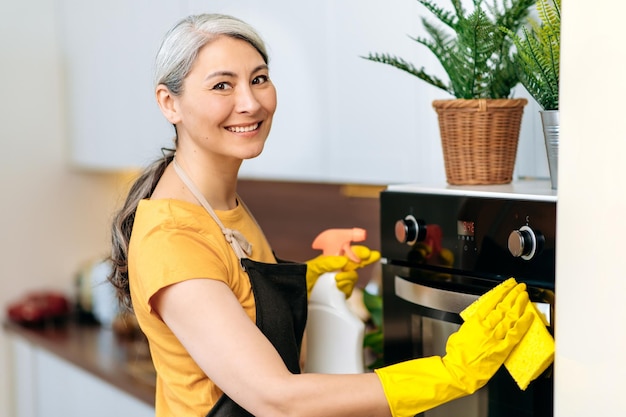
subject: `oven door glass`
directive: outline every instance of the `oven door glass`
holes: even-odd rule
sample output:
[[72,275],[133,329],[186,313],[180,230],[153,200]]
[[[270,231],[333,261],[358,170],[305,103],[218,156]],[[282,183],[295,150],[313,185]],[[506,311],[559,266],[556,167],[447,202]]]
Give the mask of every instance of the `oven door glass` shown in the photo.
[[[445,356],[445,351],[446,343],[450,335],[457,331],[461,325],[446,321],[442,319],[436,319],[420,314],[411,314],[411,337],[413,346],[416,347],[420,357],[439,356]],[[461,398],[447,403],[423,413],[424,417],[448,417],[452,416],[475,417],[488,417],[488,387],[484,387],[472,395]],[[463,302],[457,299],[450,298],[451,305],[442,308],[454,309],[454,303]],[[466,295],[462,294],[460,300],[474,299],[474,297],[465,297]],[[432,293],[431,289],[426,289],[426,293]]]

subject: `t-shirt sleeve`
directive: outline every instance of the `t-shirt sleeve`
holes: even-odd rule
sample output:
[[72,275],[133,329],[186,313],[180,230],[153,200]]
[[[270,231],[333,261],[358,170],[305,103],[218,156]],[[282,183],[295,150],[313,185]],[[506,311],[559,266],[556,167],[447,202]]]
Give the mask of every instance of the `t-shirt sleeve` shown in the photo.
[[141,298],[141,302],[147,304],[151,312],[150,298],[163,288],[176,283],[195,278],[206,278],[219,280],[224,282],[228,285],[230,276],[229,265],[223,261],[229,258],[223,251],[223,247],[216,243],[214,235],[201,234],[189,228],[171,227],[160,225],[142,237],[133,248],[135,264],[134,271],[142,271],[133,282],[137,286],[135,294]]

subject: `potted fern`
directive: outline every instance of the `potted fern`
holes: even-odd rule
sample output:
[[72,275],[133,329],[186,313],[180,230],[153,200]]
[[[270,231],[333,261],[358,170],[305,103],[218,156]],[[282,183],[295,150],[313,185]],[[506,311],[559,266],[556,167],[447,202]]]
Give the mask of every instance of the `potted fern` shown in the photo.
[[499,184],[511,182],[516,155],[521,119],[527,99],[511,99],[512,89],[520,82],[511,53],[513,42],[509,34],[501,28],[516,34],[526,21],[531,7],[536,0],[495,0],[485,7],[483,0],[473,0],[473,10],[466,12],[459,0],[450,0],[454,11],[447,10],[437,5],[436,0],[417,0],[438,20],[439,26],[423,17],[421,21],[429,37],[411,37],[414,41],[428,48],[437,58],[449,78],[447,82],[426,72],[424,67],[419,68],[399,57],[384,53],[371,53],[363,58],[372,61],[387,64],[407,72],[456,98],[448,100],[436,100],[432,103],[438,115],[447,181],[451,184]]
[[517,65],[519,78],[522,84],[542,108],[540,112],[545,140],[551,179],[553,189],[557,189],[558,177],[559,111],[560,42],[560,26],[561,0],[537,0],[537,10],[540,21],[533,23],[529,29],[522,27],[522,34],[518,35],[503,27],[503,32],[511,36],[516,47],[516,51],[513,57],[514,61]]

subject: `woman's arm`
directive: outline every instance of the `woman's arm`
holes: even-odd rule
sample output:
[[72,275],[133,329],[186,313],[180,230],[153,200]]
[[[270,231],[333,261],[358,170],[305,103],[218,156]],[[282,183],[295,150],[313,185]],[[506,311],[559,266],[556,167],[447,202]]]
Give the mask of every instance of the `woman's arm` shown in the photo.
[[193,279],[176,284],[163,289],[152,298],[153,307],[178,338],[196,362],[213,381],[232,399],[257,417],[306,416],[390,416],[390,410],[379,379],[375,373],[352,375],[290,374],[277,351],[245,313],[232,291],[221,281],[209,279]]

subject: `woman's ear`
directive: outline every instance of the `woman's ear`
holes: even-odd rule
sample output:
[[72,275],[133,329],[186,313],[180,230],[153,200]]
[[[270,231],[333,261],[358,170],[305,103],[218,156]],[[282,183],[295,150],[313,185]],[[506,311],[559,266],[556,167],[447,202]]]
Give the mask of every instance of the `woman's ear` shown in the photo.
[[161,111],[165,117],[170,123],[174,125],[180,121],[180,118],[178,114],[176,103],[176,98],[165,85],[159,84],[156,88],[156,97],[157,103]]

